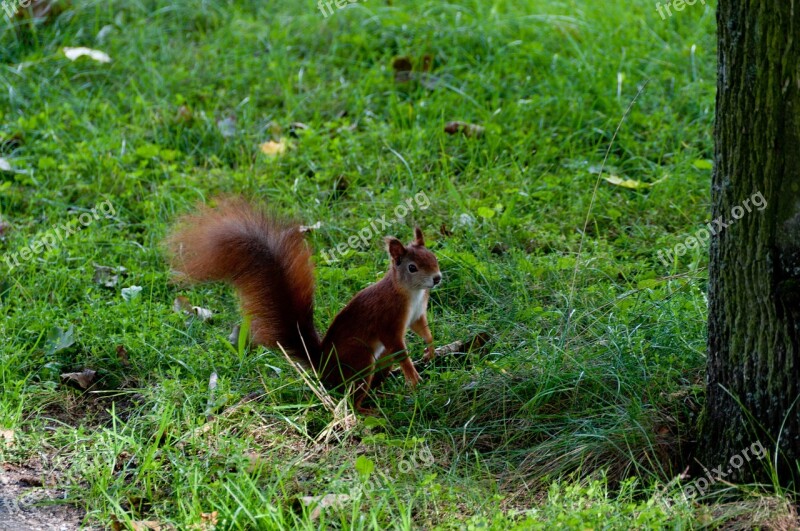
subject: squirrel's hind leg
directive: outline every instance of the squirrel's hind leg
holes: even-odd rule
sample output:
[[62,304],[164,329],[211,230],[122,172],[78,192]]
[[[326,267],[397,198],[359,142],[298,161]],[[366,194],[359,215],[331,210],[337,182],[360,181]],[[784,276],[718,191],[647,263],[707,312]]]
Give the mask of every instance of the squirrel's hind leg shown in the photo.
[[355,410],[364,415],[373,416],[375,415],[375,411],[370,408],[362,407],[361,404],[368,394],[371,388],[371,385],[374,375],[370,373],[365,376],[358,384],[353,394]]

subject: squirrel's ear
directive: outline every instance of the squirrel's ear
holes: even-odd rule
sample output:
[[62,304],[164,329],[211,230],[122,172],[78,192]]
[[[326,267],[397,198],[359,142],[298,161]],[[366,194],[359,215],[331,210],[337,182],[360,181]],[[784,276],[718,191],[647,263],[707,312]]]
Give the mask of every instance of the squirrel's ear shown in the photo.
[[424,240],[424,236],[421,229],[417,226],[415,229],[415,244],[419,246],[424,246],[425,244]]
[[393,261],[397,262],[408,252],[400,240],[394,237],[388,237],[385,239],[387,246],[387,250],[389,254]]

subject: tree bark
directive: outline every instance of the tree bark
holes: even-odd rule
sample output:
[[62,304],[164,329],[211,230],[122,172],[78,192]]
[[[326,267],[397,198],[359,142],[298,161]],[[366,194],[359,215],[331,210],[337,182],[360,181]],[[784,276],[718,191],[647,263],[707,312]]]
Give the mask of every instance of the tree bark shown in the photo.
[[[720,0],[718,6],[718,72],[715,135],[715,164],[712,186],[713,218],[731,224],[726,228],[714,224],[711,238],[709,280],[709,326],[706,406],[700,420],[697,461],[708,470],[716,469],[726,480],[745,481],[768,478],[768,466],[777,471],[784,486],[800,480],[800,293],[800,24],[800,0]],[[769,459],[752,456],[757,443],[769,452]],[[758,193],[766,201],[763,211],[753,205]],[[739,464],[744,452],[752,457]]]

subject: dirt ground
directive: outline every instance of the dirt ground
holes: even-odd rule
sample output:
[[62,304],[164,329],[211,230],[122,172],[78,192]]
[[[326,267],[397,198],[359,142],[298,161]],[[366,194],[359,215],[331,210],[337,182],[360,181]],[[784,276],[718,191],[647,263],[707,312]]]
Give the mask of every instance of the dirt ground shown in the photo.
[[0,466],[0,531],[69,531],[88,528],[80,526],[85,512],[71,505],[63,503],[65,494],[63,490],[58,489],[54,478],[49,476],[36,466],[18,466],[3,462]]

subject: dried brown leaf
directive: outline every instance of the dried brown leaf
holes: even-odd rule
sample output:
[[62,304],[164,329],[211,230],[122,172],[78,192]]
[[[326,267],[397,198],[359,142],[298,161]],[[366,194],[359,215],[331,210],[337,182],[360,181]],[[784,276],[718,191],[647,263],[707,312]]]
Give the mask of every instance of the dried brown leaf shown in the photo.
[[172,308],[175,313],[183,313],[187,315],[194,315],[203,322],[211,320],[213,317],[213,311],[197,306],[193,306],[187,297],[183,296],[179,296],[174,299]]
[[449,134],[463,133],[466,137],[475,137],[475,138],[483,136],[485,129],[484,127],[474,124],[458,121],[450,121],[445,126],[444,131]]
[[201,522],[193,524],[187,528],[193,531],[214,531],[218,523],[218,511],[214,511],[210,513],[201,513]]
[[318,519],[324,509],[331,508],[341,508],[344,504],[350,500],[350,496],[346,494],[329,494],[322,496],[311,496],[301,497],[298,499],[301,505],[308,507],[313,507],[309,516],[312,521]]
[[97,376],[97,372],[90,369],[85,369],[81,372],[65,373],[61,374],[61,379],[66,383],[71,383],[84,390],[88,389],[96,382]]
[[464,353],[481,349],[489,340],[491,338],[489,334],[485,332],[481,332],[472,338],[464,341],[459,340],[435,349],[435,357],[437,357],[457,353]]
[[125,345],[117,345],[116,348],[117,355],[120,362],[124,367],[130,367],[130,362],[128,353],[124,346]]
[[2,445],[9,449],[13,448],[15,443],[14,441],[15,437],[15,433],[14,430],[8,429],[4,429],[0,428],[0,445]]
[[394,59],[392,65],[394,72],[394,78],[396,83],[405,83],[411,80],[412,76],[411,72],[413,67],[411,59],[409,57],[403,56]]
[[127,269],[123,267],[116,267],[102,266],[97,264],[93,264],[95,271],[93,278],[95,283],[107,288],[115,288],[121,279],[122,278],[127,276]]
[[161,523],[157,521],[131,521],[131,526],[134,531],[165,531],[175,529],[170,525]]

